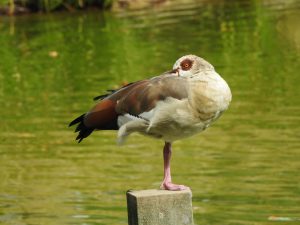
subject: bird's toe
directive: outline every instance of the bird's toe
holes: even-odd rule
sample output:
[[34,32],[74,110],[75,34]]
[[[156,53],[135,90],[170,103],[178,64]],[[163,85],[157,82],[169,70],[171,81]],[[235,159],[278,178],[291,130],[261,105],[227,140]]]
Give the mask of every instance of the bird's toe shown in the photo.
[[165,190],[176,191],[180,191],[190,189],[190,188],[184,185],[174,184],[170,182],[165,182],[167,183],[162,183],[161,187],[160,188]]

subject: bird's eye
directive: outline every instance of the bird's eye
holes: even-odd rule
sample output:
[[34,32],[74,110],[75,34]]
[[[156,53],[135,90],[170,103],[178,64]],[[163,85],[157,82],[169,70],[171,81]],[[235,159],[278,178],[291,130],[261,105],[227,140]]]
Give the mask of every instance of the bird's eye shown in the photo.
[[182,64],[180,64],[182,69],[184,70],[188,70],[192,67],[193,61],[192,61],[189,59],[185,59],[185,60],[180,63]]

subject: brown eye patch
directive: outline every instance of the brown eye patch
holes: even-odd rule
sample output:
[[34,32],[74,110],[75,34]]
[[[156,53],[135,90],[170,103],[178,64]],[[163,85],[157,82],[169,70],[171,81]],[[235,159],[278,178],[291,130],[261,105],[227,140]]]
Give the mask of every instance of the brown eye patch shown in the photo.
[[183,71],[184,69],[185,71],[190,69],[192,67],[193,61],[189,59],[187,59],[183,60],[180,64],[180,65]]

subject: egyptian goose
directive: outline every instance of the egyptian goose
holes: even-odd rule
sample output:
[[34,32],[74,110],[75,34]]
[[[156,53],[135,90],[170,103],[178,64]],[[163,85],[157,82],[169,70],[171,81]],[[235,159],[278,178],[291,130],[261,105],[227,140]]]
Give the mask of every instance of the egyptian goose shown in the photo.
[[205,60],[195,55],[187,55],[178,59],[175,63],[172,70],[161,75],[152,78],[131,83],[107,94],[102,95],[95,98],[99,101],[90,111],[80,116],[71,122],[69,126],[78,124],[75,132],[79,132],[76,140],[80,142],[91,134],[95,130],[118,130],[118,143],[123,143],[127,136],[134,132],[138,132],[145,135],[164,140],[165,144],[163,149],[164,165],[164,178],[160,188],[168,190],[183,190],[189,188],[183,185],[173,184],[171,180],[170,160],[171,158],[171,146],[174,141],[196,134],[204,130],[224,112],[228,107],[231,100],[231,91],[225,80],[215,71],[213,66]]

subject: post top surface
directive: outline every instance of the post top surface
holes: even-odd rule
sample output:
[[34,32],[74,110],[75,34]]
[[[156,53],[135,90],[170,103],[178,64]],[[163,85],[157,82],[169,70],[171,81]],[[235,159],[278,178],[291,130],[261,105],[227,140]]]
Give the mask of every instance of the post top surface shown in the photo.
[[191,195],[192,193],[190,189],[179,191],[160,190],[158,189],[149,189],[147,190],[131,190],[127,191],[127,194],[137,197],[137,198],[142,197],[158,196],[165,195],[174,195],[189,194]]

